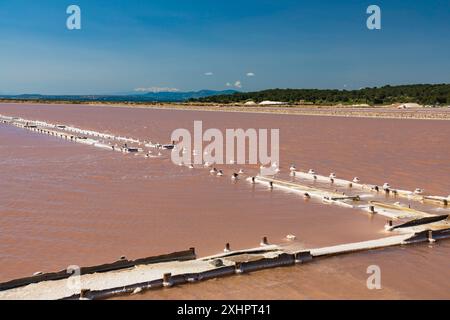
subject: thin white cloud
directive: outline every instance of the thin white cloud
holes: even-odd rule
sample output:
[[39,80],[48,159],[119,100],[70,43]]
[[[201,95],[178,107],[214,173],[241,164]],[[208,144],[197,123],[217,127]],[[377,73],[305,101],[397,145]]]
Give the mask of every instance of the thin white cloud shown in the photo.
[[241,81],[236,81],[234,85],[236,88],[242,88],[242,84]]
[[251,72],[250,72],[245,75],[248,77],[254,77],[255,75],[255,73]]
[[206,76],[212,76],[215,74],[212,72],[207,72],[203,74]]
[[227,87],[231,87],[232,86],[231,83],[227,82],[226,85]]
[[148,88],[142,87],[140,88],[135,88],[134,91],[137,92],[153,93],[166,92],[177,92],[180,90],[176,88],[164,87],[150,87]]

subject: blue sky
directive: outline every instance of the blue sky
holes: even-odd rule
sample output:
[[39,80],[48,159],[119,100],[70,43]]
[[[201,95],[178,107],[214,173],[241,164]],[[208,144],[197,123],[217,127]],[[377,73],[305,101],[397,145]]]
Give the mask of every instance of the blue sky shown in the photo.
[[[293,1],[289,0],[103,0],[0,0],[0,94],[31,93],[56,94],[105,94],[131,92],[137,88],[171,88],[185,91],[189,90],[238,88],[245,91],[273,88],[318,88],[357,89],[361,87],[389,84],[420,83],[450,83],[450,0],[388,0],[384,1],[330,0]],[[372,4],[380,5],[382,12],[382,30],[371,31],[366,28],[366,8]],[[81,7],[82,30],[69,31],[66,27],[66,9],[72,3]]]

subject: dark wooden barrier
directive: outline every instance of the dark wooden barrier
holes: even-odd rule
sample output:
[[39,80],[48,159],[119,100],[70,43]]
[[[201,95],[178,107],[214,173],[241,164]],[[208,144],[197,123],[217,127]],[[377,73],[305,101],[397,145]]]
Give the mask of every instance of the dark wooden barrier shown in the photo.
[[445,220],[450,216],[448,215],[443,215],[439,216],[427,217],[425,218],[417,219],[398,225],[397,225],[392,228],[393,230],[395,229],[411,227],[428,224]]
[[[150,290],[160,289],[165,286],[163,278],[147,282],[139,283],[121,287],[93,291],[87,290],[81,294],[77,294],[63,299],[64,300],[78,300],[82,298],[93,300],[100,300],[120,296],[132,294],[137,288],[142,292]],[[170,286],[182,285],[193,282],[202,281],[215,278],[233,275],[235,274],[235,266],[227,266],[205,272],[176,275],[170,277]]]
[[[139,259],[131,261],[127,260],[120,260],[113,263],[100,265],[91,267],[81,267],[80,269],[81,275],[97,273],[101,273],[130,268],[139,265],[144,265],[175,261],[184,261],[196,259],[195,248],[191,248],[191,249],[184,251],[163,255]],[[30,277],[13,280],[8,282],[0,283],[0,291],[8,290],[29,285],[35,283],[65,279],[73,275],[66,270],[63,270],[58,272],[42,274]]]
[[288,254],[284,253],[274,258],[267,258],[256,261],[245,262],[236,264],[236,268],[242,273],[251,272],[272,268],[284,266],[290,266],[295,265],[295,254]]

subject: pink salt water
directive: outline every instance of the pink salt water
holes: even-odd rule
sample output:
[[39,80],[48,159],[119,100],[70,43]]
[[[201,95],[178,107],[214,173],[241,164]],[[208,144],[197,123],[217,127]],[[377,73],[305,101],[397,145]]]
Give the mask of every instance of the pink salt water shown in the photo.
[[[294,234],[307,246],[320,246],[373,239],[387,235],[383,230],[385,219],[377,216],[372,217],[360,211],[328,206],[312,201],[306,202],[298,195],[251,185],[244,181],[233,183],[229,177],[235,168],[224,167],[227,176],[221,178],[209,175],[208,170],[192,170],[174,165],[168,157],[161,159],[145,159],[72,143],[0,124],[0,281],[30,275],[37,271],[49,272],[62,269],[69,265],[93,265],[116,260],[121,255],[134,258],[177,251],[195,247],[200,256],[221,252],[226,242],[230,242],[233,248],[257,247],[262,236],[268,236],[271,242],[282,243],[287,234]],[[394,120],[158,110],[67,105],[49,105],[1,104],[0,114],[71,125],[81,128],[157,142],[169,143],[171,132],[178,128],[192,129],[194,120],[202,120],[204,128],[254,128],[281,129],[281,169],[286,173],[293,162],[303,171],[312,168],[326,175],[333,171],[343,178],[350,179],[356,176],[369,183],[389,183],[395,187],[410,190],[420,187],[432,194],[447,196],[450,192],[450,127],[447,121]],[[435,245],[388,249],[318,261],[309,265],[266,271],[242,277],[232,278],[145,294],[139,298],[403,298],[450,298],[449,270],[450,244],[443,242]],[[371,291],[366,288],[367,266],[377,264],[382,268],[383,290]],[[256,173],[255,168],[246,168],[250,173]]]

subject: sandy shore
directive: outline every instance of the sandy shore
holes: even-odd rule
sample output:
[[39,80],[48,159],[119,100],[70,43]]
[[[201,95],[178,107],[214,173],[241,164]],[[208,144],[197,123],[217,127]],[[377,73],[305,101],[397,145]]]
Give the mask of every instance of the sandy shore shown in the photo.
[[[248,106],[232,104],[227,105],[207,104],[169,103],[129,103],[119,102],[115,103],[95,102],[80,102],[79,105],[112,107],[146,109],[179,110],[222,112],[229,112],[275,114],[343,117],[393,119],[413,119],[436,120],[450,120],[450,107],[432,108],[418,108],[398,109],[397,105],[365,107],[357,106],[322,106],[300,105],[266,106]],[[52,104],[59,105],[73,104],[73,102],[57,101],[16,101],[0,100],[1,104]]]

